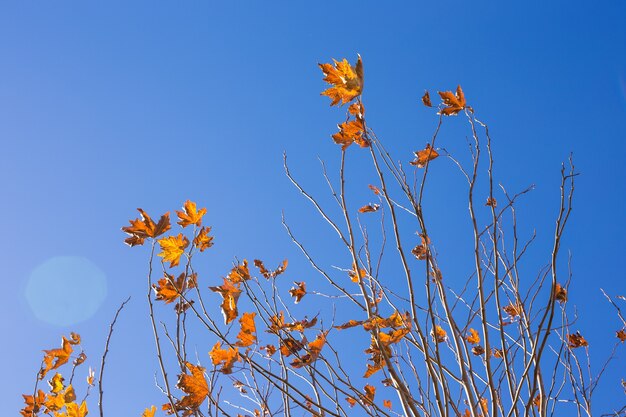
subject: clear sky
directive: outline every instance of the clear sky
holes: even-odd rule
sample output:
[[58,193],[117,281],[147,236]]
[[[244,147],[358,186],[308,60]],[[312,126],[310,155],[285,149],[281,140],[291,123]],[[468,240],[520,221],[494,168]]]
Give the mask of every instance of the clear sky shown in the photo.
[[[598,367],[609,349],[603,343],[620,325],[600,290],[626,295],[626,282],[623,269],[626,202],[624,159],[626,139],[626,3],[622,1],[429,2],[298,2],[294,1],[186,2],[45,2],[21,1],[0,4],[0,162],[3,295],[0,305],[2,415],[13,415],[22,405],[21,393],[31,391],[43,349],[56,347],[63,333],[80,332],[91,364],[97,366],[110,320],[122,299],[133,296],[114,335],[105,389],[109,416],[140,415],[145,406],[164,403],[151,378],[157,369],[145,308],[145,250],[126,248],[120,228],[142,207],[155,214],[178,209],[187,198],[208,209],[206,222],[214,227],[216,244],[207,258],[206,285],[214,285],[227,271],[234,257],[267,259],[271,265],[289,257],[291,280],[317,278],[280,225],[281,210],[310,247],[326,258],[325,242],[335,239],[283,175],[282,152],[287,151],[293,171],[314,193],[323,194],[326,188],[316,157],[336,162],[338,150],[329,137],[342,116],[318,93],[325,89],[317,63],[361,54],[365,64],[367,121],[397,158],[407,158],[430,138],[437,118],[419,103],[423,91],[450,90],[461,84],[469,101],[494,135],[498,179],[512,191],[537,184],[519,208],[527,237],[535,226],[540,242],[531,254],[531,265],[543,265],[556,213],[560,164],[572,152],[579,175],[572,219],[563,247],[572,254],[573,282],[569,299],[579,306],[578,328],[587,336]],[[600,388],[596,405],[626,403],[617,383],[626,376],[626,352],[622,350]],[[455,205],[453,195],[464,191],[433,179],[433,205]],[[463,151],[466,138],[452,135],[459,118],[445,122],[453,127],[442,136],[445,146]],[[467,225],[467,218],[439,227],[442,235],[457,236]],[[65,304],[73,298],[73,310],[60,313],[49,301]],[[44,293],[36,290],[51,279],[57,285]],[[89,281],[76,284],[77,275]],[[68,317],[83,321],[69,324]]]

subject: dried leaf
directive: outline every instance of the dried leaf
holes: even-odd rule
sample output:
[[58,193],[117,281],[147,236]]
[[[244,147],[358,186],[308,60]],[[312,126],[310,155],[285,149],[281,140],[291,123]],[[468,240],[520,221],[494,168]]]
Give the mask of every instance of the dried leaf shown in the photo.
[[348,272],[348,274],[352,282],[359,283],[365,276],[366,278],[367,274],[366,270],[361,268],[357,268],[357,264],[353,264],[353,266],[352,270]]
[[375,195],[381,195],[381,192],[379,188],[371,184],[367,186],[372,190]]
[[162,257],[164,262],[170,262],[169,268],[177,266],[179,264],[180,258],[189,244],[189,240],[181,233],[176,236],[171,236],[160,239],[158,241],[162,251],[157,255]]
[[520,316],[521,312],[521,306],[519,305],[513,305],[511,302],[510,304],[502,308],[513,320],[516,317]]
[[346,401],[347,401],[350,407],[352,407],[358,402],[352,397],[346,397]]
[[254,260],[254,265],[258,268],[260,273],[267,279],[274,278],[281,274],[286,270],[288,263],[286,259],[273,271],[266,269],[266,268],[261,260]]
[[197,211],[196,203],[188,200],[183,205],[183,211],[176,211],[179,220],[177,223],[183,227],[183,228],[193,224],[197,226],[201,226],[202,222],[202,218],[206,213],[206,208],[203,208]]
[[332,135],[332,137],[335,143],[341,145],[343,150],[347,149],[352,143],[357,143],[361,148],[369,147],[370,143],[364,135],[365,131],[363,121],[360,119],[355,119],[337,125],[340,131]]
[[289,294],[295,298],[295,304],[298,304],[301,300],[306,294],[306,283],[304,282],[294,282],[295,286],[296,287],[292,287],[289,291]]
[[62,347],[58,349],[44,350],[45,354],[43,361],[44,365],[40,371],[39,375],[39,379],[43,379],[48,371],[56,369],[65,364],[69,361],[70,356],[73,351],[72,345],[73,343],[65,337],[62,337]]
[[334,85],[320,94],[331,98],[331,106],[341,103],[341,105],[348,103],[362,93],[363,85],[363,67],[361,57],[359,56],[355,67],[351,66],[345,58],[343,61],[337,61],[333,59],[334,64],[318,64],[325,75],[324,82]]
[[232,368],[235,362],[239,361],[240,359],[239,353],[237,348],[230,347],[226,349],[221,349],[221,342],[217,342],[209,353],[209,355],[214,366],[221,365],[220,371],[225,374],[229,374],[232,373]]
[[465,337],[467,342],[474,345],[480,343],[480,337],[478,333],[475,329],[471,328],[470,327],[469,332],[470,334]]
[[479,356],[485,353],[485,349],[482,346],[478,345],[476,346],[474,346],[471,351],[474,355]]
[[422,101],[424,105],[428,107],[432,107],[432,105],[429,93],[427,89],[422,97]]
[[256,343],[257,338],[256,335],[256,328],[254,318],[256,316],[256,312],[249,313],[245,312],[239,320],[241,327],[239,334],[237,336],[238,341],[235,345],[242,347],[246,347]]
[[239,288],[239,284],[234,284],[229,280],[225,278],[222,286],[216,287],[209,287],[210,291],[217,292],[222,296],[223,300],[221,307],[225,322],[225,324],[228,324],[238,317],[237,302],[241,293]]
[[309,365],[316,361],[321,352],[322,349],[326,342],[327,332],[322,332],[318,334],[315,340],[309,343],[307,350],[308,353],[299,358],[297,358],[290,364],[295,368],[300,368],[305,365]]
[[368,404],[373,404],[374,399],[375,395],[376,389],[374,386],[367,384],[369,385],[365,385],[364,390],[365,394],[363,397],[364,402]]
[[159,280],[157,284],[153,284],[153,289],[156,294],[156,300],[161,300],[168,304],[173,302],[178,298],[180,294],[184,294],[188,289],[197,287],[197,274],[194,273],[188,276],[183,272],[175,279],[173,275],[165,273],[165,277]]
[[226,278],[233,283],[237,283],[249,280],[251,277],[249,272],[248,263],[244,258],[242,264],[238,264],[234,266]]
[[419,168],[424,168],[429,162],[429,161],[433,160],[439,156],[438,152],[433,148],[428,143],[424,149],[419,151],[414,152],[415,156],[415,160],[411,161],[410,164],[418,167]]
[[165,213],[156,225],[154,222],[146,212],[140,208],[137,208],[141,215],[141,219],[130,220],[130,226],[122,227],[122,231],[123,231],[130,236],[125,239],[125,243],[132,247],[136,245],[143,245],[146,238],[155,238],[163,234],[171,228],[169,217],[169,212]]
[[457,88],[456,95],[450,91],[442,92],[438,92],[443,102],[444,107],[440,110],[438,114],[442,114],[448,116],[452,115],[456,115],[462,110],[466,107],[466,101],[462,90],[460,84]]
[[485,206],[489,206],[494,208],[497,206],[497,202],[495,198],[492,197],[488,197],[486,201]]
[[504,356],[504,351],[500,349],[494,348],[492,348],[492,355],[496,358],[503,358]]
[[554,294],[555,300],[561,303],[566,303],[568,298],[567,294],[567,290],[558,283],[556,283]]
[[441,327],[438,324],[434,327],[436,328],[431,331],[431,335],[436,343],[440,343],[445,341],[447,338],[447,334],[445,330]]
[[383,400],[383,406],[391,410],[392,408],[392,404],[391,400]]
[[372,203],[369,204],[362,207],[358,210],[360,213],[364,213],[373,212],[377,211],[380,207],[380,205],[376,204],[370,204]]
[[626,340],[626,329],[622,329],[616,332],[616,336],[620,341],[621,342],[625,342]]
[[175,405],[177,410],[183,410],[187,409],[194,410],[198,409],[208,395],[209,391],[208,385],[204,375],[204,367],[194,365],[188,362],[185,362],[186,367],[191,373],[191,375],[184,373],[179,375],[177,386],[178,388],[187,394],[180,399]]
[[149,408],[150,409],[146,408],[143,412],[141,417],[153,417],[155,416],[156,408],[154,405]]
[[207,234],[211,231],[211,227],[203,226],[200,230],[196,236],[193,241],[194,246],[202,252],[213,245],[213,237]]
[[575,348],[584,347],[588,346],[588,343],[584,337],[578,331],[574,334],[570,334],[567,336],[568,342],[568,346],[571,348]]

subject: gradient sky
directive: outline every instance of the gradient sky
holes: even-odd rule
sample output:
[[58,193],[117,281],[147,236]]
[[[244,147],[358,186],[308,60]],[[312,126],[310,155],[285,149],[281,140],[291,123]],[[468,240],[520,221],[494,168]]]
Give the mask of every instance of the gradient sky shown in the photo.
[[[317,157],[336,163],[338,150],[329,137],[343,113],[329,108],[317,63],[361,54],[365,64],[367,121],[397,158],[407,159],[431,137],[437,117],[418,102],[424,90],[448,90],[462,84],[468,101],[493,132],[498,179],[514,192],[534,183],[537,187],[519,206],[526,237],[536,228],[539,242],[530,255],[531,266],[544,264],[557,207],[560,163],[572,152],[579,175],[572,219],[562,248],[572,253],[573,281],[569,300],[580,307],[577,325],[589,341],[598,367],[609,350],[604,343],[620,325],[599,287],[614,295],[626,293],[623,268],[626,202],[624,161],[626,140],[626,3],[622,1],[431,2],[294,2],[149,2],[145,1],[69,2],[19,1],[0,4],[0,159],[3,298],[0,304],[2,415],[14,415],[22,405],[21,393],[31,391],[43,349],[57,346],[61,335],[74,330],[82,335],[90,363],[96,368],[110,321],[120,301],[132,295],[114,336],[105,385],[109,416],[138,416],[147,405],[164,403],[151,378],[157,369],[145,305],[146,250],[126,248],[120,228],[142,207],[155,215],[176,209],[188,198],[208,208],[207,223],[213,225],[217,243],[206,259],[213,283],[228,270],[234,257],[267,259],[270,265],[289,257],[291,278],[313,282],[317,279],[279,224],[282,210],[299,235],[322,257],[331,257],[325,242],[335,239],[283,175],[282,152],[287,151],[293,172],[317,195],[327,192]],[[41,293],[28,288],[39,280],[51,279],[68,292],[46,291],[47,299],[77,298],[75,310],[65,314],[86,319],[74,326],[53,317],[59,309],[31,308],[29,304],[46,302]],[[602,384],[595,406],[626,404],[618,382],[626,376],[626,352],[622,349]],[[433,178],[432,206],[453,209],[463,191],[451,165],[439,183]],[[440,145],[463,153],[466,138],[455,135],[462,118],[447,119]],[[467,231],[467,217],[434,224],[441,235],[454,237]],[[74,276],[85,277],[77,292]],[[449,186],[445,175],[456,176]]]

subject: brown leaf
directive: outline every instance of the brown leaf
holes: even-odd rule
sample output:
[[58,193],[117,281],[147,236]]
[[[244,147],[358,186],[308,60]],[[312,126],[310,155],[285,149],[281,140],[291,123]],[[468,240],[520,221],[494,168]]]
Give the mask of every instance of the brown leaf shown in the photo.
[[369,385],[365,385],[364,390],[365,394],[363,397],[364,401],[368,404],[373,404],[374,399],[375,395],[376,389],[374,386],[367,384]]
[[365,131],[362,119],[355,119],[337,125],[340,131],[332,135],[332,137],[335,143],[341,145],[343,150],[347,149],[352,143],[357,143],[361,148],[369,147],[370,143],[364,135]]
[[489,206],[494,208],[497,206],[497,202],[495,198],[492,197],[488,197],[486,201],[485,206]]
[[141,219],[130,220],[130,226],[122,227],[122,229],[129,237],[125,239],[125,243],[132,247],[136,245],[143,245],[146,238],[155,238],[163,234],[171,228],[169,217],[169,212],[165,213],[156,225],[154,222],[146,212],[140,208],[137,208],[141,215]]
[[227,277],[228,280],[235,284],[240,282],[249,280],[251,277],[249,272],[248,263],[244,258],[242,264],[238,264],[232,268],[230,272]]
[[282,264],[277,267],[274,271],[271,271],[266,268],[261,260],[254,260],[254,265],[258,268],[260,273],[267,279],[274,278],[281,274],[286,270],[288,263],[287,259],[283,260]]
[[485,349],[481,346],[480,345],[476,345],[471,350],[474,355],[479,356],[485,353]]
[[566,303],[568,298],[567,294],[567,290],[558,283],[556,283],[554,294],[555,300],[561,303]]
[[428,91],[425,91],[424,95],[422,97],[422,101],[424,105],[428,107],[432,107],[432,105],[429,93]]
[[229,280],[225,278],[222,286],[216,287],[209,287],[210,291],[217,292],[222,296],[223,300],[221,306],[222,312],[225,320],[225,324],[228,324],[238,317],[237,302],[241,292],[239,288],[239,284],[234,284]]
[[436,325],[434,330],[430,332],[433,339],[436,343],[440,343],[445,341],[447,338],[447,334],[445,330],[441,327],[438,325]]
[[452,115],[456,115],[462,110],[466,107],[466,103],[464,95],[460,85],[457,87],[456,94],[455,94],[450,91],[442,92],[438,92],[442,100],[444,107],[440,110],[438,114],[442,114],[448,116]]
[[193,241],[194,246],[202,252],[213,245],[213,237],[207,234],[211,231],[211,227],[203,226],[200,230],[196,236]]
[[380,205],[376,204],[370,204],[372,203],[369,204],[362,207],[358,210],[360,213],[364,213],[373,212],[377,211],[380,207]]
[[295,298],[295,304],[298,304],[301,300],[306,294],[306,283],[304,282],[294,282],[295,286],[297,287],[293,287],[289,290],[289,294]]
[[625,342],[626,340],[626,329],[622,329],[616,332],[616,336],[620,341],[621,342]]
[[424,149],[419,151],[414,152],[415,156],[415,160],[414,160],[409,163],[418,167],[419,168],[423,168],[432,160],[436,159],[439,155],[437,151],[433,148],[428,143]]
[[315,340],[309,343],[307,350],[308,353],[298,358],[291,362],[291,365],[295,368],[300,368],[306,365],[309,365],[316,361],[321,352],[322,349],[326,342],[327,332],[322,332],[318,334]]
[[375,195],[381,195],[381,192],[379,188],[371,184],[367,186],[372,190]]
[[588,343],[584,337],[578,331],[574,334],[570,334],[567,336],[568,342],[568,346],[571,348],[575,348],[584,347],[588,346]]

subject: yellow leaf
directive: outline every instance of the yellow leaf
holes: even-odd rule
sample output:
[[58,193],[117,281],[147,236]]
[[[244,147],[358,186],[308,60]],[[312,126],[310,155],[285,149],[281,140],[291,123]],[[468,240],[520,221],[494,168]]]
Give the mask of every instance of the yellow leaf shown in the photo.
[[466,336],[466,341],[469,343],[474,345],[480,343],[480,337],[478,333],[475,329],[471,328],[470,327],[469,332],[470,334]]
[[149,408],[150,409],[146,408],[143,412],[141,417],[153,417],[155,416],[156,408],[154,405]]
[[162,251],[157,255],[162,257],[165,262],[170,262],[170,267],[178,266],[181,257],[189,244],[189,240],[181,233],[177,236],[171,236],[160,239],[158,241]]
[[331,106],[341,102],[342,105],[351,101],[362,93],[363,85],[363,66],[361,57],[359,56],[355,67],[351,66],[345,58],[343,61],[337,61],[333,59],[334,64],[318,64],[325,75],[324,82],[334,85],[320,94],[327,96],[332,99]]

